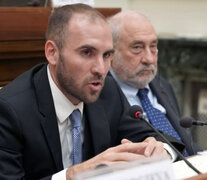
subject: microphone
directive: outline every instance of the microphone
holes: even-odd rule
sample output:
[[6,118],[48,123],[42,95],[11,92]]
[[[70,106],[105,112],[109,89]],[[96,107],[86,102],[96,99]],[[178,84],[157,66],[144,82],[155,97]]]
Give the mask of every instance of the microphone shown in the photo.
[[180,158],[193,170],[198,174],[201,174],[201,172],[197,169],[182,155],[173,145],[173,144],[170,143],[160,132],[149,123],[148,122],[143,114],[142,108],[140,106],[134,105],[129,108],[129,115],[133,118],[137,119],[142,120],[151,128],[157,133],[158,136],[162,138],[164,142],[168,144],[177,154],[179,157]]
[[202,126],[207,125],[207,123],[202,121],[196,121],[192,119],[194,118],[188,117],[182,117],[180,121],[180,125],[185,128],[189,128],[193,126],[194,125],[198,126]]

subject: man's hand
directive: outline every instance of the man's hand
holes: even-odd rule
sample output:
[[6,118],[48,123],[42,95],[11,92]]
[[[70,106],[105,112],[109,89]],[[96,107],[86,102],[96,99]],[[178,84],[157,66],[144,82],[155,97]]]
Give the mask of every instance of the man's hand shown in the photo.
[[144,155],[148,157],[150,156],[157,155],[166,154],[167,156],[167,152],[164,148],[164,144],[162,142],[158,141],[156,141],[156,139],[152,137],[148,137],[150,138],[145,139],[144,143],[145,142],[149,143],[148,144],[145,150],[145,151]]
[[[141,150],[140,148],[139,151],[140,149],[139,153],[146,157],[149,157],[155,155],[167,154],[167,152],[164,148],[164,144],[162,142],[158,141],[155,141],[157,140],[153,137],[149,137],[142,142],[145,142],[147,143],[147,146]],[[123,144],[128,143],[134,143],[126,139],[124,139],[120,142]]]
[[134,143],[126,139],[122,139],[121,145],[116,146],[108,149],[96,156],[82,163],[73,166],[67,169],[67,173],[66,174],[67,180],[71,180],[76,173],[85,171],[93,169],[100,165],[104,164],[105,165],[112,165],[114,164],[128,162],[133,160],[137,160],[154,155],[163,154],[167,154],[167,153],[163,147],[163,143],[160,142],[151,137],[149,137],[144,141],[140,143]]

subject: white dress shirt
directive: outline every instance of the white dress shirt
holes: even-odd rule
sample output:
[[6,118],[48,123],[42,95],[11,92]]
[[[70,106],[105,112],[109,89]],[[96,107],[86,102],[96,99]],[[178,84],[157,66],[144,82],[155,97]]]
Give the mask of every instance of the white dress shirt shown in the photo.
[[[128,85],[119,79],[115,74],[111,68],[110,71],[110,72],[116,81],[119,85],[122,91],[126,97],[128,101],[131,106],[136,105],[142,107],[140,100],[137,95],[138,91],[138,89]],[[155,108],[161,111],[162,113],[166,114],[166,110],[162,105],[158,103],[156,96],[154,96],[148,84],[146,87],[149,91],[148,93],[148,97],[150,101],[154,108]],[[168,144],[164,143],[164,147],[168,152],[171,156],[173,162],[177,157],[177,155],[176,153]],[[148,120],[145,112],[142,113],[145,115],[147,121],[149,122]]]
[[[68,167],[72,166],[72,158],[71,158],[73,142],[72,141],[72,136],[71,125],[70,121],[69,116],[75,109],[79,109],[81,113],[82,116],[83,112],[83,102],[82,102],[77,105],[76,106],[71,103],[66,97],[59,89],[54,82],[51,76],[49,69],[49,67],[47,67],[47,72],[50,86],[52,94],[55,109],[58,125],[58,126],[60,137],[61,148],[62,156],[62,160],[64,168],[64,170],[57,173],[52,176],[52,180],[66,180],[66,171]],[[83,131],[82,133],[82,143],[83,141]]]

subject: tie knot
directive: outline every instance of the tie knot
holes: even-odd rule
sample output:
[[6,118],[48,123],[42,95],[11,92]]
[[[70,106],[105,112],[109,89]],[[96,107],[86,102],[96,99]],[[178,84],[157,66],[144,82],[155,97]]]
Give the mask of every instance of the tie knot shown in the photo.
[[79,109],[74,110],[72,113],[71,113],[69,117],[73,128],[76,127],[81,127],[81,114]]
[[145,97],[146,97],[149,91],[147,88],[142,88],[144,89],[139,89],[138,94],[138,95],[140,98]]

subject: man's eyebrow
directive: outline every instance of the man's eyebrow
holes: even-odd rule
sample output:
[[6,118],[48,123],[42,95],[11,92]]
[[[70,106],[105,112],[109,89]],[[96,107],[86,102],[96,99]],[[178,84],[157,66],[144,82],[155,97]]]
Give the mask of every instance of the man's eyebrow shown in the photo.
[[114,54],[115,50],[113,49],[107,51],[103,54],[108,53]]
[[158,40],[156,39],[151,42],[153,43],[158,43]]
[[[143,41],[137,40],[133,40],[135,41],[132,41],[131,45],[140,44],[145,44],[145,42]],[[150,44],[154,43],[158,43],[158,41],[159,40],[155,39],[154,40],[150,42]]]
[[96,48],[90,45],[83,45],[79,47],[78,50],[81,49],[87,49],[96,50]]
[[132,41],[131,45],[132,44],[144,44],[144,42],[143,41],[136,40]]

